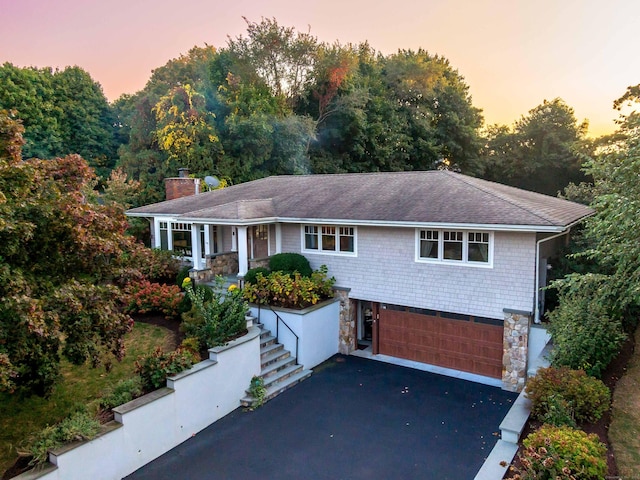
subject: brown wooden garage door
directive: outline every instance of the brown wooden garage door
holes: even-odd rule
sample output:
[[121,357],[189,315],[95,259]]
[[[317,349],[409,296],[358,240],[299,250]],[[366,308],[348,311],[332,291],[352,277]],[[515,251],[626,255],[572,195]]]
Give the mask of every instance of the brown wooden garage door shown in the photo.
[[403,307],[381,306],[379,313],[378,331],[379,353],[497,378],[502,376],[503,330],[502,321],[427,311],[432,314],[418,313],[423,311]]

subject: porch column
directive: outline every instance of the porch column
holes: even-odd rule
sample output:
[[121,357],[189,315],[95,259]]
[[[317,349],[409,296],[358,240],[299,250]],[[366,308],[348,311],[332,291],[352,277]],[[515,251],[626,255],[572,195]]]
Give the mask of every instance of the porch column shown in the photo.
[[244,276],[248,269],[247,230],[247,226],[238,226],[237,229],[237,242],[238,260],[239,264],[238,273],[239,276]]
[[168,219],[167,222],[167,249],[170,251],[174,250],[173,249],[173,243],[172,224],[172,220]]
[[231,251],[233,252],[237,252],[238,250],[238,246],[237,248],[238,242],[237,235],[237,228],[233,227],[231,227],[231,236],[232,234],[231,243]]
[[153,216],[150,221],[151,223],[151,230],[152,234],[151,243],[152,248],[160,249],[161,247],[160,221]]
[[193,223],[191,227],[192,258],[193,264],[193,268],[199,271],[202,267],[202,260],[201,255],[202,249],[200,231],[200,224]]
[[205,256],[210,254],[212,253],[211,244],[211,225],[204,225],[204,244],[203,249],[204,247]]
[[282,241],[281,224],[276,222],[275,227],[275,253],[277,254],[282,252]]

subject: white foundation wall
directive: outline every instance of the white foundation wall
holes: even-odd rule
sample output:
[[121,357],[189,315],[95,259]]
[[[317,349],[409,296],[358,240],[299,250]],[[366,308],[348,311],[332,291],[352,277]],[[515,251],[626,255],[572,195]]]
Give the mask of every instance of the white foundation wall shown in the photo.
[[494,232],[493,268],[419,262],[415,261],[416,245],[415,228],[357,227],[357,257],[301,252],[301,225],[290,224],[282,226],[282,251],[303,253],[309,260],[314,270],[323,264],[327,265],[330,274],[336,278],[336,285],[351,289],[349,297],[353,298],[500,319],[504,318],[503,308],[532,311],[534,301],[536,233]]

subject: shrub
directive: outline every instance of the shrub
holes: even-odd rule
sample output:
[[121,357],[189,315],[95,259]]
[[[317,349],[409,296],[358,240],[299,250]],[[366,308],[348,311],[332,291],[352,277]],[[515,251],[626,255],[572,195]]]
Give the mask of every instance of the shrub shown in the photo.
[[53,426],[48,426],[38,433],[28,449],[33,458],[29,465],[34,465],[41,464],[47,461],[49,451],[60,447],[66,444],[74,441],[91,439],[96,436],[100,428],[100,423],[85,411],[79,411],[74,413],[57,424]]
[[152,391],[166,385],[166,377],[179,373],[192,367],[199,359],[197,355],[190,351],[185,349],[178,349],[175,351],[167,353],[163,352],[158,346],[153,353],[141,357],[135,362],[136,372],[140,375],[143,387],[145,391]]
[[190,279],[185,279],[184,286],[193,306],[190,311],[182,315],[183,320],[181,328],[189,337],[197,337],[202,348],[210,348],[225,344],[230,340],[246,332],[246,322],[247,306],[240,290],[231,288],[224,295],[222,287],[224,280],[220,276],[216,280],[216,288],[211,290],[212,298],[208,301],[204,290],[192,286]]
[[265,276],[269,275],[270,271],[267,267],[257,267],[252,269],[248,270],[244,277],[245,283],[248,284],[256,284],[258,274]]
[[323,265],[319,270],[312,273],[310,277],[304,277],[297,272],[292,275],[279,271],[275,271],[265,277],[258,276],[255,284],[246,284],[243,293],[245,298],[250,302],[258,304],[266,304],[288,308],[305,308],[315,304],[322,300],[333,297],[333,285],[336,279],[327,277],[327,267]]
[[554,350],[552,356],[552,364],[556,366],[564,366],[574,369],[583,369],[590,375],[598,377],[618,353],[622,344],[626,337],[620,320],[611,316],[610,300],[602,291],[599,276],[585,275],[582,279],[574,282],[571,279],[553,284],[560,289],[559,306],[549,314],[550,323],[549,330],[554,342]]
[[[192,309],[192,302],[190,296],[185,293],[178,307],[178,312],[182,315],[188,312]],[[194,289],[204,296],[204,301],[211,301],[214,297],[214,293],[211,287],[204,285],[195,285]],[[184,279],[181,285],[185,284]]]
[[264,385],[264,381],[261,377],[257,376],[253,376],[250,382],[250,386],[247,392],[250,396],[254,398],[255,402],[253,408],[257,408],[263,405],[265,400],[266,394],[266,388]]
[[552,419],[554,414],[565,415],[560,409],[564,409],[578,422],[588,421],[593,422],[599,419],[610,406],[610,392],[607,386],[601,381],[587,375],[583,370],[572,370],[565,367],[558,368],[553,367],[539,369],[537,375],[528,381],[526,388],[527,397],[532,400],[532,414],[537,418],[543,421],[547,417]]
[[181,286],[182,286],[185,279],[185,278],[189,277],[189,271],[190,271],[192,267],[188,265],[180,269],[177,275],[176,276],[176,285]]
[[174,285],[158,284],[144,280],[142,281],[129,284],[126,288],[128,303],[127,311],[143,313],[158,312],[170,317],[175,317],[178,313],[178,308],[183,296],[178,286]]
[[142,395],[143,391],[142,381],[140,376],[135,376],[131,378],[124,379],[119,382],[107,393],[100,399],[100,404],[102,408],[108,410],[128,402]]
[[306,277],[310,276],[312,274],[312,270],[308,260],[303,255],[296,253],[279,253],[281,254],[276,254],[270,257],[269,262],[269,267],[272,272],[276,271],[291,274],[298,272],[301,276]]
[[545,425],[538,430],[530,434],[523,442],[525,449],[519,456],[522,466],[522,470],[512,477],[512,480],[541,480],[561,478],[566,479],[582,479],[587,480],[594,479],[603,479],[607,473],[606,446],[600,442],[595,434],[588,435],[584,432],[567,427],[557,427]]

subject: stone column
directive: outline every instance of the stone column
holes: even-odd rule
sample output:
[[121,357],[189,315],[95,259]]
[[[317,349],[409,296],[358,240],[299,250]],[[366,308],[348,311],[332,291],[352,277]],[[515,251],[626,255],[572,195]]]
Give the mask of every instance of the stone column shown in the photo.
[[355,337],[356,333],[355,322],[355,315],[356,309],[353,302],[349,297],[350,288],[334,287],[335,296],[340,299],[340,308],[339,319],[340,323],[339,328],[339,353],[347,355],[351,353],[355,348]]
[[502,389],[514,392],[521,392],[525,386],[527,367],[527,353],[529,328],[532,316],[531,312],[507,309],[504,309],[503,358],[502,383]]

